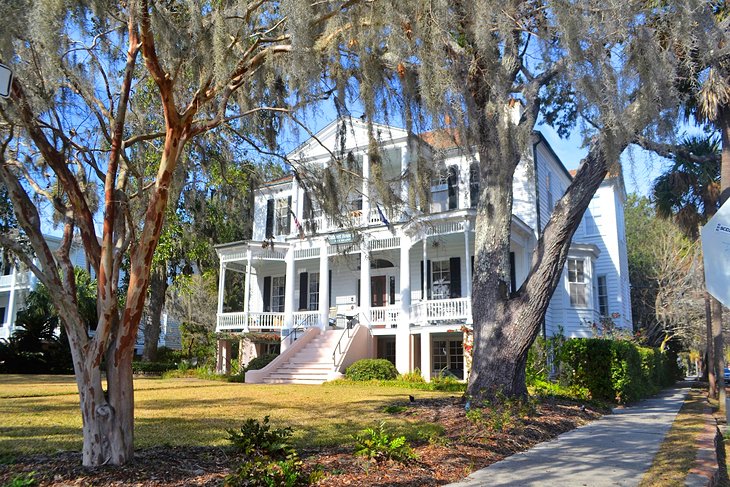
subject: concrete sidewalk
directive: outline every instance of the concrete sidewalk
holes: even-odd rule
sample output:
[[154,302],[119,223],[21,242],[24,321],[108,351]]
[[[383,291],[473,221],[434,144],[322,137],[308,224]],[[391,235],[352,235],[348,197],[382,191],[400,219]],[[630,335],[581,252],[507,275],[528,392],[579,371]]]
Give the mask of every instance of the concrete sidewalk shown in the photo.
[[608,486],[636,486],[648,469],[688,392],[688,387],[668,390],[657,396],[628,407],[614,409],[613,413],[591,423],[561,435],[555,439],[538,445],[525,452],[515,454],[484,469],[474,472],[462,481],[448,485],[452,487],[481,486],[547,486],[562,487],[585,486],[595,487]]

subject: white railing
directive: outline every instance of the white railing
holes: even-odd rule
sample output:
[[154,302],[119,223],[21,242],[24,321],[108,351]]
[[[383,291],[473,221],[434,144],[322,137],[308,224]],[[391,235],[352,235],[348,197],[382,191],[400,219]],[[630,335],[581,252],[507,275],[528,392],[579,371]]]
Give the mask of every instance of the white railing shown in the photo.
[[428,323],[432,324],[436,324],[440,321],[463,320],[461,319],[471,320],[471,303],[469,298],[455,298],[453,299],[433,300],[423,301],[413,304],[411,308],[411,318],[413,322],[424,324]]
[[383,326],[389,328],[393,328],[397,327],[400,315],[400,306],[386,306],[388,307],[370,308],[370,325],[377,327]]
[[246,312],[233,312],[229,313],[217,314],[217,331],[231,330],[262,329],[279,329],[283,328],[284,318],[284,313],[276,312],[249,312],[248,326],[246,326]]
[[294,319],[294,328],[308,328],[314,326],[318,326],[319,322],[320,311],[314,310],[316,311],[305,311],[295,312],[293,317]]

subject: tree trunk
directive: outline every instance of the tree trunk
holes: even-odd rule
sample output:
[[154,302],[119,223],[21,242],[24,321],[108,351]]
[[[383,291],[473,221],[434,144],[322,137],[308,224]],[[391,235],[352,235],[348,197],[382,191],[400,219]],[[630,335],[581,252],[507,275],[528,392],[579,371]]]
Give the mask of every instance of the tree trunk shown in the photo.
[[707,354],[707,359],[706,366],[708,385],[708,395],[713,398],[717,398],[718,394],[715,356],[714,349],[715,346],[713,332],[712,306],[711,302],[715,299],[707,292],[705,292],[705,306]]
[[[604,153],[598,144],[594,144],[564,196],[555,206],[553,214],[541,235],[534,253],[532,269],[522,287],[510,296],[507,276],[512,202],[512,177],[514,169],[508,174],[509,163],[487,163],[487,173],[492,184],[482,190],[477,211],[475,238],[476,262],[472,300],[474,323],[474,360],[466,394],[479,402],[492,399],[501,394],[512,397],[526,397],[525,368],[529,349],[539,333],[552,296],[559,283],[574,233],[595,192],[605,178],[608,168]],[[480,152],[480,161],[496,160],[487,158]]]
[[146,362],[154,362],[157,357],[158,343],[161,330],[161,317],[165,302],[165,296],[167,288],[167,266],[163,263],[154,267],[150,277],[150,289],[148,310],[149,312],[149,320],[145,323],[144,332],[144,345],[143,349],[142,360]]

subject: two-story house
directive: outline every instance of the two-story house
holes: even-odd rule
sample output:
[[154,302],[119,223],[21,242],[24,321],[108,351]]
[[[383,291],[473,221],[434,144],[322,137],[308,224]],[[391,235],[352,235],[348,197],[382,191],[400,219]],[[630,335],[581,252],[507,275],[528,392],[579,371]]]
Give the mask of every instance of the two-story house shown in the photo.
[[[380,157],[377,177],[385,180],[404,203],[396,208],[378,202],[371,175],[366,124],[355,119],[347,120],[347,136],[342,147],[341,123],[332,123],[288,156],[302,167],[326,167],[335,152],[346,155],[359,182],[347,196],[347,209],[340,218],[329,218],[292,175],[271,182],[256,191],[252,240],[217,246],[221,267],[216,331],[226,335],[219,342],[219,371],[227,371],[232,335],[248,337],[255,331],[276,332],[281,335],[281,355],[263,370],[247,372],[246,382],[320,382],[336,376],[355,360],[368,357],[390,359],[401,373],[419,369],[426,380],[445,371],[464,378],[463,326],[472,326],[471,295],[473,272],[475,204],[479,189],[477,156],[459,147],[448,131],[428,132],[415,139],[396,127],[376,125]],[[620,176],[605,180],[575,237],[563,277],[564,285],[556,290],[545,321],[544,334],[554,334],[560,326],[568,336],[590,336],[590,324],[618,312],[617,326],[631,328],[623,216],[624,191]],[[536,133],[534,144],[518,167],[514,179],[510,280],[514,289],[521,285],[528,273],[537,239],[572,177],[542,136]],[[226,276],[230,271],[245,274],[243,310],[223,310]],[[432,169],[426,197],[414,202],[413,189],[403,175],[414,172],[412,165],[425,159]],[[245,342],[247,358],[265,349]]]

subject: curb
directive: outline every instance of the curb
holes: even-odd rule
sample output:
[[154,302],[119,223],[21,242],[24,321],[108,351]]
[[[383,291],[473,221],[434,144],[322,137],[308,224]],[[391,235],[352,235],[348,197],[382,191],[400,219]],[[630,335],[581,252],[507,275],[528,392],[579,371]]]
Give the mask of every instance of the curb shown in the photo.
[[690,487],[714,487],[718,484],[720,471],[719,463],[721,459],[724,463],[725,455],[723,437],[718,427],[709,405],[705,405],[704,409],[705,423],[704,427],[697,440],[697,453],[692,467],[689,471],[685,481],[685,486]]

